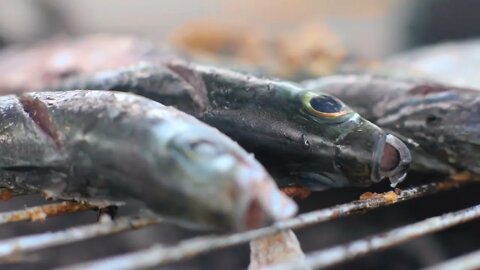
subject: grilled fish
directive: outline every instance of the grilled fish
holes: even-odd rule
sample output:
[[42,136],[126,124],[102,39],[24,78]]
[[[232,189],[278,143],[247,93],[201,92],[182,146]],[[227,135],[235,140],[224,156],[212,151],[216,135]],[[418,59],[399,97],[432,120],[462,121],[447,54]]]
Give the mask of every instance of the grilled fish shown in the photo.
[[194,118],[175,109],[132,94],[101,91],[67,91],[24,94],[19,97],[11,95],[0,97],[0,165],[1,187],[41,191],[55,198],[83,200],[120,200],[132,198],[142,201],[155,212],[185,225],[226,231],[252,229],[276,220],[292,216],[296,211],[296,204],[280,191],[264,168],[250,155],[224,135]]

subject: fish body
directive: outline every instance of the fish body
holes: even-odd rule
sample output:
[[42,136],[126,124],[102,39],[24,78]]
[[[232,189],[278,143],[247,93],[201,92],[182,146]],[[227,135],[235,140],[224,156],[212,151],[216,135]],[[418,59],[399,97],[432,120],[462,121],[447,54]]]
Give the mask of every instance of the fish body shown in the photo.
[[413,168],[427,172],[436,172],[448,173],[454,170],[468,170],[480,174],[480,163],[478,163],[480,150],[480,93],[472,89],[449,86],[425,80],[404,80],[381,76],[363,75],[341,75],[303,82],[303,86],[313,91],[325,92],[337,96],[368,119],[385,129],[393,132],[411,142],[413,154]]
[[0,168],[1,186],[41,191],[56,198],[71,199],[95,199],[122,200],[129,197],[140,200],[157,213],[186,225],[224,230],[239,230],[255,228],[292,215],[297,211],[295,204],[278,190],[274,182],[265,170],[254,158],[223,134],[190,116],[175,109],[132,94],[101,91],[67,91],[24,94],[19,97],[11,95],[0,97]]

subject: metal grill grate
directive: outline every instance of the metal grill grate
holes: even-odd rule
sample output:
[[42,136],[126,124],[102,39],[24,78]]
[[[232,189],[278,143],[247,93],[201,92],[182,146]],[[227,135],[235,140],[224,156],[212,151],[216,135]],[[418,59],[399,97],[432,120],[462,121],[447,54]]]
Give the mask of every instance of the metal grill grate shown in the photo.
[[[418,186],[400,191],[383,193],[347,203],[309,212],[286,221],[277,223],[269,227],[245,232],[221,236],[213,235],[197,237],[181,241],[173,246],[167,246],[156,244],[149,248],[114,256],[67,266],[61,269],[133,269],[146,268],[165,265],[189,259],[212,251],[246,243],[252,240],[288,229],[298,229],[356,214],[364,213],[371,210],[436,193],[442,191],[450,190],[468,183],[450,180]],[[301,269],[306,266],[317,268],[330,266],[397,245],[409,240],[454,226],[480,217],[480,205],[429,218],[425,220],[399,227],[392,230],[348,243],[317,251],[308,254],[302,264],[291,264],[275,265],[271,269]],[[160,218],[147,214],[136,216],[122,217],[112,221],[107,221],[68,228],[64,230],[34,234],[7,239],[0,241],[0,262],[10,262],[12,257],[20,258],[24,255],[50,247],[59,246],[107,235],[138,229],[161,222]],[[45,219],[49,217],[93,209],[91,205],[69,202],[61,202],[9,212],[0,213],[0,224],[4,224],[28,220],[34,221]],[[462,266],[479,266],[480,253],[476,252],[431,268],[434,269],[449,269],[453,265],[455,270]],[[4,198],[22,195],[5,190],[0,194],[8,194]]]

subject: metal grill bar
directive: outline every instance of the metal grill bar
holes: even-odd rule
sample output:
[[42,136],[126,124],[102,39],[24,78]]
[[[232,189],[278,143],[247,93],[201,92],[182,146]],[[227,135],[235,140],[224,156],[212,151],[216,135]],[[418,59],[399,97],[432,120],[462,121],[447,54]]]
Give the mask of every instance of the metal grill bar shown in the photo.
[[[167,248],[160,246],[156,246],[146,249],[121,255],[80,264],[69,267],[68,269],[110,269],[111,265],[113,264],[120,269],[135,269],[151,267],[181,261],[217,249],[223,248],[248,242],[257,238],[276,233],[282,230],[291,229],[297,229],[361,212],[392,204],[445,190],[451,189],[465,182],[445,181],[428,184],[404,190],[393,196],[389,192],[361,200],[354,201],[324,209],[310,212],[289,220],[277,223],[272,226],[255,230],[223,236],[211,236],[199,237],[182,241],[176,246]],[[116,263],[132,261],[136,264],[126,264],[121,267]]]
[[474,252],[454,258],[452,259],[436,265],[425,268],[424,270],[447,270],[456,269],[471,270],[480,269],[480,250]]
[[475,206],[458,211],[426,219],[422,221],[394,229],[384,233],[375,235],[359,240],[357,240],[345,245],[341,245],[312,253],[306,256],[305,260],[298,262],[279,265],[267,268],[268,270],[305,269],[300,267],[320,268],[332,266],[339,263],[347,261],[372,252],[388,248],[418,237],[438,231],[446,229],[450,227],[464,223],[480,217],[480,205]]
[[84,203],[70,202],[63,202],[59,203],[55,203],[41,206],[27,208],[23,210],[8,212],[0,213],[0,225],[10,223],[28,220],[32,221],[36,221],[43,220],[48,217],[55,216],[70,213],[74,213],[91,209],[94,209],[95,207]]
[[111,270],[109,269],[123,270],[140,269],[152,267],[159,265],[158,260],[156,256],[165,253],[167,249],[163,246],[159,244],[152,245],[152,247],[134,252],[128,253],[128,256],[124,255],[114,256],[108,258],[95,261],[88,262],[56,269],[57,270],[87,270],[91,269],[100,270]]
[[31,251],[63,244],[73,243],[79,241],[86,240],[95,237],[112,234],[134,229],[138,229],[149,225],[159,223],[160,221],[159,217],[149,216],[141,216],[143,217],[127,218],[120,218],[114,221],[74,227],[62,231],[45,233],[24,236],[0,241],[0,261],[4,259],[8,260],[8,257],[19,253]]

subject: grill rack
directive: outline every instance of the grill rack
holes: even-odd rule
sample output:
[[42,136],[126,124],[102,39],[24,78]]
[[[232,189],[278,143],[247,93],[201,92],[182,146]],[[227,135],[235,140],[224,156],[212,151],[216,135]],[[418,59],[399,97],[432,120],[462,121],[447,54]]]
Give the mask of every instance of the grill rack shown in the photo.
[[[221,236],[215,235],[202,236],[184,240],[173,246],[155,244],[149,248],[144,249],[67,266],[60,269],[135,269],[162,266],[185,260],[216,250],[241,244],[288,229],[298,229],[345,217],[432,194],[454,189],[473,181],[455,181],[450,179],[439,182],[431,183],[398,191],[377,194],[346,203],[302,214],[289,220],[278,222],[272,226],[244,232]],[[297,262],[271,266],[267,269],[305,269],[305,267],[318,268],[332,266],[380,250],[392,247],[412,239],[467,222],[480,217],[480,205],[434,217],[344,244],[320,250],[307,254],[301,265]],[[150,225],[161,223],[162,219],[151,214],[142,214],[135,216],[123,217],[113,220],[67,228],[63,230],[27,235],[0,240],[0,264],[16,260],[21,260],[23,255],[49,247],[59,246],[93,238],[143,228]],[[22,221],[36,221],[59,215],[79,212],[96,208],[84,203],[61,202],[32,207],[21,210],[0,213],[0,225]],[[475,269],[480,267],[480,250],[430,267],[428,269],[454,269]],[[25,195],[25,193],[2,189],[0,193],[2,199]]]

